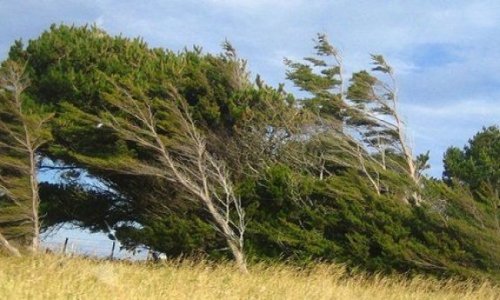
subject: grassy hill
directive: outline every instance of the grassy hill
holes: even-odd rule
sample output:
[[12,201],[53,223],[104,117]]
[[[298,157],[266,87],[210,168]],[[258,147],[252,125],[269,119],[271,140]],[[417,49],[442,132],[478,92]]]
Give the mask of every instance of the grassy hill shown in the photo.
[[440,281],[435,279],[419,277],[408,279],[401,277],[367,276],[362,274],[350,275],[340,266],[321,264],[306,270],[280,264],[272,265],[254,265],[250,267],[250,273],[246,275],[239,272],[231,264],[216,264],[205,262],[168,262],[159,264],[135,263],[120,261],[100,261],[81,258],[72,258],[56,256],[39,256],[32,258],[22,258],[0,257],[0,299],[500,299],[500,287],[488,282],[476,282]]

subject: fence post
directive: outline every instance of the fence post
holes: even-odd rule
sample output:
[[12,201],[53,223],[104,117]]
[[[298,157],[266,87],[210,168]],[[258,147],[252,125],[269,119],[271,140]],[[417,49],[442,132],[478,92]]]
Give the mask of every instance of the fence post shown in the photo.
[[112,249],[111,252],[110,259],[113,260],[115,248],[116,243],[117,242],[113,241]]
[[63,255],[67,254],[66,253],[68,242],[69,238],[67,237],[65,240],[64,245],[62,251]]

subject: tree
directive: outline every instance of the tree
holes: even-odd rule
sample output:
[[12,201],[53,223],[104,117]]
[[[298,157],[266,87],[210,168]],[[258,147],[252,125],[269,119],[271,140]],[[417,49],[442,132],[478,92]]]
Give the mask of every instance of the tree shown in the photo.
[[[363,140],[369,148],[374,150],[378,155],[384,169],[389,167],[408,176],[416,188],[421,188],[421,172],[427,167],[428,155],[420,155],[417,159],[413,157],[413,152],[406,135],[406,126],[399,112],[399,99],[398,90],[393,68],[388,64],[382,55],[371,55],[374,66],[372,70],[388,77],[388,83],[372,75],[366,71],[361,71],[353,74],[348,92],[348,98],[352,104],[349,108],[349,122],[358,128]],[[416,205],[420,205],[422,199],[418,192],[414,192],[412,197]]]
[[[104,191],[93,191],[87,194],[88,182],[76,176],[70,181],[53,186],[46,184],[41,187],[46,205],[41,205],[45,219],[44,226],[51,226],[54,222],[73,220],[75,224],[94,230],[107,230],[104,220],[120,233],[120,237],[132,242],[126,244],[131,247],[142,245],[141,241],[126,238],[129,231],[124,224],[139,224],[151,237],[144,246],[160,251],[167,251],[168,247],[163,249],[165,243],[157,244],[157,236],[166,231],[149,228],[153,219],[157,225],[165,220],[179,220],[193,227],[189,232],[198,231],[199,240],[186,246],[182,256],[198,253],[221,255],[220,249],[225,244],[219,236],[203,235],[211,225],[207,221],[206,212],[198,202],[187,202],[175,190],[174,184],[151,177],[141,177],[114,171],[80,161],[77,154],[111,160],[115,156],[135,154],[147,157],[151,152],[119,137],[113,131],[97,128],[95,120],[103,110],[116,111],[102,96],[114,88],[106,78],[113,77],[117,83],[131,79],[151,98],[167,98],[168,92],[166,86],[174,86],[189,104],[190,112],[198,127],[202,128],[210,152],[231,167],[231,176],[238,177],[240,172],[236,170],[239,165],[245,166],[250,157],[240,164],[238,159],[246,157],[245,153],[224,151],[227,146],[233,147],[236,124],[251,115],[252,106],[259,101],[248,84],[241,60],[228,48],[225,54],[204,54],[199,46],[191,50],[186,49],[177,53],[166,49],[151,48],[140,38],[131,39],[119,36],[111,36],[95,26],[78,26],[54,25],[38,38],[32,40],[25,46],[16,42],[9,54],[14,59],[25,59],[29,57],[26,68],[32,82],[27,91],[35,103],[47,105],[57,114],[52,123],[52,142],[39,150],[42,157],[51,159],[69,172],[84,174],[117,194]],[[169,212],[169,217],[155,215],[156,206],[154,199],[164,197],[163,209]],[[100,213],[93,213],[84,202],[99,203]],[[76,192],[79,200],[75,203],[68,201]],[[63,203],[68,209],[54,208]],[[71,184],[79,184],[79,189],[74,188]],[[43,170],[53,168],[47,164]],[[228,152],[236,155],[227,156]]]
[[500,131],[497,125],[484,128],[470,139],[467,145],[462,149],[455,147],[448,148],[443,158],[444,168],[443,179],[448,182],[457,181],[470,187],[474,191],[478,191],[482,184],[489,186],[493,192],[492,196],[498,197],[500,188],[500,154]]
[[444,155],[443,161],[444,165],[443,180],[451,185],[455,184],[459,184],[464,186],[472,192],[476,199],[489,203],[494,216],[497,229],[500,234],[500,222],[499,218],[500,208],[500,131],[497,125],[496,126],[484,127],[481,131],[474,135],[462,149],[455,147],[448,148]]
[[[449,185],[422,177],[419,191],[427,201],[420,206],[400,205],[416,189],[403,147],[394,114],[396,106],[390,68],[381,57],[375,57],[375,71],[382,72],[379,79],[369,72],[356,72],[348,90],[345,85],[341,54],[320,34],[317,39],[316,55],[300,63],[288,61],[290,79],[309,96],[298,101],[281,86],[274,88],[266,85],[259,75],[253,84],[243,61],[237,57],[234,48],[226,41],[222,55],[203,54],[200,47],[175,53],[166,49],[149,48],[143,40],[112,37],[96,27],[71,27],[62,25],[53,27],[23,48],[20,42],[11,47],[11,60],[27,61],[26,69],[32,83],[22,97],[39,116],[43,105],[58,113],[50,124],[53,140],[37,151],[45,163],[38,168],[64,171],[61,182],[40,184],[41,212],[46,226],[68,222],[93,231],[114,231],[121,244],[130,249],[142,246],[174,256],[188,257],[199,254],[215,259],[232,255],[244,271],[246,260],[289,260],[301,264],[315,260],[334,261],[376,272],[430,272],[434,274],[469,274],[476,271],[497,272],[500,260],[497,233],[489,202],[483,202],[484,187],[480,186],[475,200],[466,186]],[[7,213],[7,206],[0,207],[0,218],[20,216],[18,208],[2,188],[2,203],[18,210]],[[0,245],[18,245],[5,225],[1,231]],[[419,171],[426,166],[427,154],[414,158],[414,168]],[[8,123],[14,120],[2,111],[2,120]],[[1,151],[2,158],[12,154],[5,146]],[[4,168],[1,174],[15,175],[12,169]]]
[[[47,125],[48,121],[52,118],[52,114],[45,112],[23,93],[29,85],[29,80],[25,73],[25,67],[13,61],[6,61],[0,71],[0,189],[5,194],[1,197],[0,214],[0,232],[18,239],[24,239],[28,238],[31,248],[34,252],[38,250],[40,242],[40,223],[39,208],[40,204],[39,187],[37,176],[39,159],[38,151],[51,137],[50,130]],[[9,247],[3,238],[3,244]]]
[[[366,71],[361,71],[353,74],[350,85],[347,90],[345,89],[343,61],[339,51],[328,40],[325,35],[319,34],[315,46],[317,52],[315,57],[305,57],[305,63],[301,63],[284,60],[288,67],[287,78],[293,81],[301,90],[309,92],[313,97],[302,100],[303,109],[311,115],[309,124],[302,124],[303,128],[307,128],[305,134],[310,145],[316,145],[311,155],[319,158],[310,157],[308,161],[319,164],[321,179],[325,172],[332,174],[335,168],[354,168],[367,178],[377,194],[388,190],[387,183],[383,182],[390,172],[406,174],[416,187],[420,187],[420,174],[421,170],[413,156],[412,150],[408,143],[405,133],[405,125],[398,110],[398,92],[393,70],[381,55],[371,55],[375,66],[373,70],[389,77],[389,84],[373,76]],[[419,205],[420,197],[414,192],[414,199]],[[329,165],[330,170],[324,167]]]
[[313,97],[303,99],[304,106],[321,116],[333,118],[337,121],[335,125],[342,128],[342,122],[344,118],[344,111],[346,107],[344,86],[342,57],[339,51],[329,41],[325,34],[318,34],[315,43],[316,56],[312,57],[308,57],[304,58],[305,62],[294,62],[285,58],[285,64],[290,68],[287,72],[287,79],[291,80],[301,90],[309,93]]
[[363,137],[370,147],[378,149],[384,160],[385,154],[383,153],[392,150],[403,155],[405,166],[405,171],[410,178],[417,184],[419,183],[419,171],[414,161],[412,150],[408,143],[405,130],[405,125],[398,108],[399,103],[399,99],[396,81],[393,69],[385,60],[383,56],[379,55],[372,55],[372,60],[375,67],[371,70],[379,72],[389,77],[390,83],[385,82],[364,71],[353,74],[348,93],[348,97],[354,104],[351,108],[354,114],[350,121],[356,125],[361,126],[366,128],[362,131]]
[[[52,159],[64,171],[76,174],[86,174],[116,194],[105,191],[88,190],[87,184],[76,176],[70,181],[52,185],[42,185],[43,202],[47,204],[42,207],[47,226],[60,222],[73,220],[75,224],[94,230],[107,230],[104,220],[117,231],[121,241],[126,240],[129,248],[144,246],[173,255],[188,255],[200,253],[220,257],[225,243],[219,236],[205,234],[210,227],[205,208],[198,202],[187,202],[176,190],[178,185],[150,176],[138,176],[115,170],[103,168],[103,162],[130,156],[150,159],[155,157],[154,152],[125,140],[107,127],[98,128],[102,111],[114,112],[118,110],[105,99],[104,94],[114,92],[115,88],[108,79],[112,77],[114,82],[131,82],[150,99],[169,99],[169,87],[174,87],[189,105],[190,114],[205,139],[209,153],[230,167],[231,182],[237,183],[249,176],[255,176],[273,160],[279,159],[282,152],[283,128],[300,116],[295,108],[285,100],[286,93],[262,84],[258,88],[249,81],[244,60],[238,58],[232,46],[226,41],[223,54],[204,54],[200,47],[175,53],[167,49],[149,48],[143,40],[110,36],[98,28],[86,26],[79,27],[61,25],[52,27],[38,38],[30,41],[25,49],[18,42],[11,50],[12,57],[29,57],[28,70],[32,83],[28,91],[37,103],[48,103],[57,113],[52,123],[53,141],[41,150],[43,156]],[[165,241],[174,240],[181,235],[195,237],[177,250],[169,252],[177,242],[166,245]],[[79,157],[91,157],[103,159],[98,165],[83,161]],[[96,213],[86,207],[85,201],[96,204],[103,211]],[[163,198],[162,207],[167,213],[157,215],[157,198]],[[189,230],[175,236],[169,229],[175,226],[180,231],[190,226]],[[43,165],[44,170],[54,168],[50,165]],[[75,198],[79,201],[67,201]]]
[[212,155],[207,148],[206,140],[195,125],[186,102],[173,88],[170,99],[152,99],[144,95],[139,89],[128,82],[127,87],[115,85],[115,90],[106,95],[106,99],[117,111],[102,114],[103,123],[125,140],[136,143],[138,147],[151,151],[153,156],[147,159],[135,158],[124,158],[119,162],[105,161],[93,158],[79,158],[94,165],[100,165],[104,168],[128,174],[151,176],[175,183],[190,199],[201,202],[208,212],[216,228],[225,239],[238,266],[243,272],[247,272],[246,261],[244,250],[245,214],[240,199],[235,193],[233,184],[224,163]]
[[[309,97],[300,100],[297,105],[305,116],[297,127],[295,135],[307,141],[299,143],[307,147],[300,149],[293,154],[298,157],[300,152],[307,153],[306,157],[300,157],[299,162],[308,169],[315,170],[321,180],[327,175],[333,175],[335,169],[354,166],[351,159],[358,160],[360,154],[365,154],[359,149],[359,145],[354,145],[350,142],[356,142],[347,135],[345,129],[345,114],[347,106],[345,89],[343,61],[340,51],[333,46],[324,34],[318,34],[314,48],[317,52],[311,57],[305,57],[303,62],[295,62],[285,58],[285,63],[289,69],[287,71],[287,79],[291,80],[300,90],[308,93]],[[352,156],[336,155],[344,150],[342,146],[348,146]]]

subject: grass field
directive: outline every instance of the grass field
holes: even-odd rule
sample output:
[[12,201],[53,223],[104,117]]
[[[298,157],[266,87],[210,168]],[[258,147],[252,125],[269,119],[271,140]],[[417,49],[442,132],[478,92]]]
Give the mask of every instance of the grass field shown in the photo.
[[416,278],[410,280],[396,277],[370,276],[348,276],[342,268],[334,265],[319,265],[307,271],[284,265],[255,265],[250,267],[250,274],[242,274],[229,264],[222,264],[175,262],[155,264],[101,261],[53,256],[40,256],[32,258],[14,258],[0,257],[0,299],[483,299],[500,299],[500,288],[489,283],[475,284],[471,282],[441,281],[432,279]]

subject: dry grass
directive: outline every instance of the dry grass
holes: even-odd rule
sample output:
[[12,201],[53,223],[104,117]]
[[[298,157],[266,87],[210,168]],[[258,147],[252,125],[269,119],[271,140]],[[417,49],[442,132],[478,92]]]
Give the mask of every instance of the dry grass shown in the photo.
[[359,275],[348,277],[342,268],[332,265],[319,265],[312,270],[306,271],[283,265],[267,266],[262,265],[252,266],[249,275],[242,274],[229,264],[189,263],[169,263],[158,265],[151,265],[138,263],[95,261],[78,258],[70,258],[51,256],[42,256],[33,258],[12,258],[0,257],[0,299],[483,299],[500,299],[500,288],[487,283],[477,284],[470,282],[437,281],[430,279],[416,278],[409,280],[401,278],[376,276],[370,277]]

